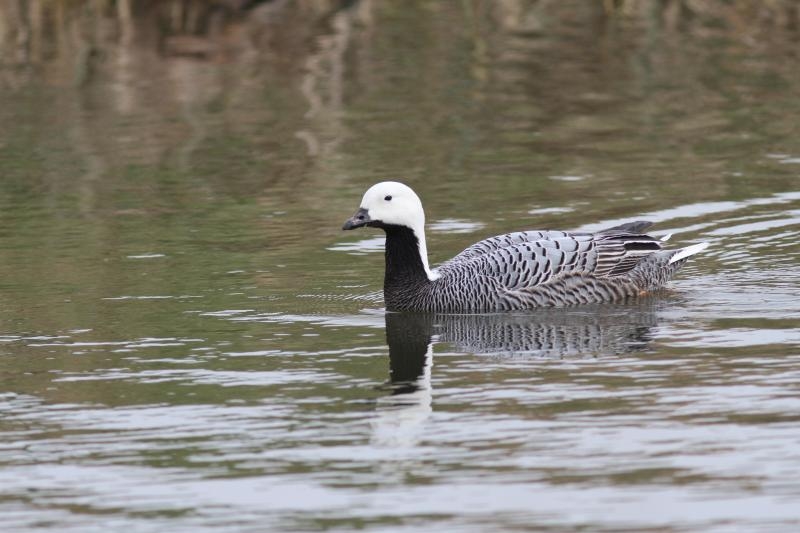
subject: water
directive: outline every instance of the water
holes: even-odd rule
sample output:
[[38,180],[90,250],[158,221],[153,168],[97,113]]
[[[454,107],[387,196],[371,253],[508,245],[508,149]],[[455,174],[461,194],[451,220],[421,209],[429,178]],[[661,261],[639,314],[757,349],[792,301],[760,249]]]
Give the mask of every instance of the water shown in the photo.
[[[723,21],[647,12],[603,14],[600,3],[423,3],[402,7],[364,1],[338,10],[324,3],[268,4],[243,12],[186,3],[140,11],[126,3],[28,2],[3,16],[19,24],[4,29],[0,117],[0,509],[4,530],[110,531],[420,530],[794,531],[800,524],[800,291],[800,144],[796,31],[774,19],[737,34]],[[623,304],[503,315],[447,316],[384,314],[380,292],[383,262],[380,233],[339,231],[369,184],[384,178],[403,179],[418,191],[427,210],[431,262],[443,261],[481,237],[524,228],[598,229],[633,219],[651,219],[679,245],[708,240],[710,248],[688,264],[666,292]]]

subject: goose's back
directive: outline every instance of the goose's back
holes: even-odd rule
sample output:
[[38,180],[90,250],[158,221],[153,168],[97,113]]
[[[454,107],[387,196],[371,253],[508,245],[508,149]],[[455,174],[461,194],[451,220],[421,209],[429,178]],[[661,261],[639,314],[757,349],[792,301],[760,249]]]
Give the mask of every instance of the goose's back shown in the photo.
[[485,239],[470,246],[454,257],[441,265],[439,269],[445,269],[451,266],[455,266],[479,256],[520,244],[536,243],[544,247],[556,240],[566,240],[574,242],[586,242],[591,240],[592,235],[588,233],[575,233],[553,230],[530,230],[504,234]]

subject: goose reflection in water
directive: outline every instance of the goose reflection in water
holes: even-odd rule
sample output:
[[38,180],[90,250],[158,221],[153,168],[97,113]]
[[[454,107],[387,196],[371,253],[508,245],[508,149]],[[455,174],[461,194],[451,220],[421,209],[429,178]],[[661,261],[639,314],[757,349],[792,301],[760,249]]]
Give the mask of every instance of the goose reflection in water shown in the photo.
[[646,298],[625,304],[604,304],[574,308],[551,308],[516,314],[456,315],[388,312],[385,316],[387,342],[389,346],[389,380],[384,387],[391,393],[378,399],[378,416],[373,421],[374,441],[383,445],[402,446],[412,445],[421,434],[423,424],[432,411],[432,393],[431,378],[434,344],[449,344],[459,352],[506,357],[573,358],[605,357],[645,350],[652,338],[652,330],[656,326],[658,313],[665,303],[663,299]]
[[377,398],[377,416],[372,419],[372,441],[380,446],[398,449],[405,448],[413,448],[423,435],[423,427],[432,412],[432,398],[431,375],[433,363],[433,315],[410,313],[387,313],[385,317],[386,321],[386,334],[390,358],[390,379],[382,388],[390,390],[391,394]]

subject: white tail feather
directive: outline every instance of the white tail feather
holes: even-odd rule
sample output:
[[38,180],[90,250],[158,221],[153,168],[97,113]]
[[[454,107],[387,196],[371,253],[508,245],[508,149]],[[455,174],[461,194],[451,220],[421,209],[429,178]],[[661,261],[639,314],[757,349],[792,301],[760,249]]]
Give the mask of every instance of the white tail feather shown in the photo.
[[669,260],[668,264],[672,264],[676,262],[696,254],[706,249],[710,245],[706,242],[693,245],[684,248],[680,250],[674,255]]
[[664,242],[669,240],[673,235],[673,234],[669,233],[671,234],[667,234],[660,238],[661,241]]

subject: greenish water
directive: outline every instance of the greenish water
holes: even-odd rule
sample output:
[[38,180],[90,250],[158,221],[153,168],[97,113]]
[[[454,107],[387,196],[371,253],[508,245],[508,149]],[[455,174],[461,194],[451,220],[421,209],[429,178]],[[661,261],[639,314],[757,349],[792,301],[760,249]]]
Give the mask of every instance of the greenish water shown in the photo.
[[[269,3],[247,12],[206,21],[209,34],[196,42],[148,12],[93,11],[63,4],[60,16],[44,9],[45,31],[6,39],[0,74],[0,511],[4,531],[143,531],[388,530],[791,531],[800,526],[800,266],[800,73],[793,31],[755,40],[697,22],[687,28],[604,14],[587,3],[416,3],[405,6],[364,1],[331,13],[301,2],[294,7]],[[381,307],[382,235],[373,231],[340,232],[369,184],[399,178],[417,190],[426,207],[431,263],[443,261],[480,238],[519,229],[599,229],[627,220],[650,219],[678,245],[708,240],[712,247],[687,265],[666,293],[624,304],[507,315],[456,316],[386,315]]]

